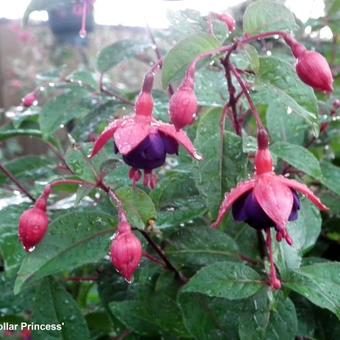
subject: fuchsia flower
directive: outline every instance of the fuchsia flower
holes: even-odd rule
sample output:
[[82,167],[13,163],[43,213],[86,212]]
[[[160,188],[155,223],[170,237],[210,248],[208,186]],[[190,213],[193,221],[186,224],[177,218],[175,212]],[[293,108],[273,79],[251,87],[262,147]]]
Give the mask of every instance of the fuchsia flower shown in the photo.
[[254,178],[240,184],[227,195],[221,205],[216,222],[212,226],[216,229],[221,224],[225,215],[232,209],[233,216],[236,221],[242,221],[259,230],[264,229],[267,234],[267,244],[269,248],[272,268],[271,273],[271,284],[275,289],[280,288],[280,281],[276,278],[275,269],[272,258],[270,228],[274,227],[276,231],[276,238],[278,242],[284,238],[289,245],[292,245],[293,241],[289,235],[286,228],[288,221],[296,220],[298,217],[298,211],[300,208],[300,202],[297,192],[299,192],[306,196],[313,204],[323,211],[329,210],[313,193],[308,187],[294,180],[291,180],[280,175],[276,175],[273,170],[272,159],[269,149],[267,133],[261,129],[258,135],[258,143],[259,149],[256,155],[255,161],[256,167],[256,174]]
[[162,166],[165,162],[166,154],[177,154],[179,144],[183,146],[193,158],[200,160],[202,159],[184,131],[177,131],[173,125],[161,122],[154,119],[152,114],[153,110],[153,98],[151,94],[153,78],[153,76],[146,76],[143,88],[136,101],[135,108],[135,114],[131,116],[126,116],[112,122],[99,137],[95,143],[90,157],[93,157],[100,152],[105,145],[112,139],[114,140],[116,151],[122,154],[124,162],[132,167],[130,171],[129,176],[135,184],[141,179],[141,170],[144,170],[144,186],[154,188],[157,182],[157,177],[151,172],[156,168]]
[[113,265],[120,274],[130,283],[133,279],[133,275],[140,263],[142,256],[142,245],[139,239],[133,233],[130,226],[127,221],[121,221],[118,227],[118,231],[112,243],[111,250],[111,260]]
[[291,48],[293,55],[297,58],[296,71],[300,79],[308,85],[319,91],[328,93],[333,91],[333,78],[331,70],[329,65],[327,61],[320,53],[313,51],[308,51],[303,45],[299,43],[290,35],[286,34],[284,38],[286,42]]

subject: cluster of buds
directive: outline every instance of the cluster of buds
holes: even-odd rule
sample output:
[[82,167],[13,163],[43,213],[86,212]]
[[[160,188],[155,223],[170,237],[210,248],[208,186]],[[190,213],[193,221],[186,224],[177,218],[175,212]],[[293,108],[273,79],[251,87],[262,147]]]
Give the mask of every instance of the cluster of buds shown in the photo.
[[300,208],[300,201],[298,192],[304,195],[317,207],[322,211],[327,211],[328,209],[313,193],[308,187],[294,180],[289,179],[281,175],[275,174],[270,151],[267,132],[261,128],[258,133],[258,150],[256,154],[255,161],[256,172],[254,177],[250,180],[240,184],[227,195],[221,205],[216,222],[212,225],[215,228],[219,227],[228,211],[232,208],[232,213],[235,220],[243,222],[258,230],[265,230],[267,237],[266,243],[268,248],[271,267],[271,271],[269,283],[274,289],[279,289],[281,285],[280,281],[277,277],[273,260],[272,251],[271,233],[270,229],[274,228],[276,232],[276,240],[279,242],[284,239],[290,246],[294,242],[288,233],[286,227],[288,222],[298,219],[298,212]]

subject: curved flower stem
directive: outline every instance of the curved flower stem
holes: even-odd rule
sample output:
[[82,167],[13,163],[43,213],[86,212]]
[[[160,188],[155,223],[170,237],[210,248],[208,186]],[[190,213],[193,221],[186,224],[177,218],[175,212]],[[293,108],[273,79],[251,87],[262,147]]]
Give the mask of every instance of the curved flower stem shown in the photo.
[[252,99],[250,96],[249,92],[243,80],[235,69],[234,66],[231,65],[231,71],[234,75],[238,82],[248,102],[256,121],[257,126],[258,130],[266,130]]
[[136,230],[142,234],[149,244],[156,252],[164,262],[166,266],[169,270],[174,272],[177,279],[183,283],[185,283],[189,280],[180,272],[176,268],[170,261],[167,257],[164,252],[153,240],[148,234],[146,231],[138,228],[133,228],[131,229]]
[[70,179],[61,179],[63,180],[58,180],[51,183],[50,186],[52,188],[60,185],[67,184],[84,185],[86,185],[96,187],[96,184],[88,182],[82,180]]
[[152,262],[153,262],[163,267],[163,268],[167,268],[164,262],[161,261],[157,258],[151,255],[144,251],[143,254],[143,256]]
[[24,194],[34,203],[36,200],[32,195],[20,182],[4,165],[0,163],[0,171],[2,171],[6,177],[7,177],[17,186],[20,191]]
[[[231,109],[233,120],[233,124],[235,132],[237,135],[241,136],[242,132],[241,133],[241,129],[237,116],[237,110],[236,105],[238,98],[234,95],[236,95],[236,90],[233,84],[231,74],[231,68],[230,57],[233,50],[234,49],[230,49],[224,59],[221,59],[221,62],[225,70],[225,76],[227,81],[229,96],[229,100],[226,106],[231,108]],[[225,119],[225,115],[221,116]],[[235,44],[235,49],[236,47],[236,42]],[[224,127],[224,123],[223,121],[223,125]]]

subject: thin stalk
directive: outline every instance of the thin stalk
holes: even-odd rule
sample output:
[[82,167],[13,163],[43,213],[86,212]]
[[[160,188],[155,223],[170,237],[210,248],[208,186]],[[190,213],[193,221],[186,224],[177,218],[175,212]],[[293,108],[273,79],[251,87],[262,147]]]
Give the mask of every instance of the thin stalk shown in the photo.
[[21,183],[4,165],[0,163],[0,171],[2,171],[6,177],[7,177],[17,186],[20,191],[24,194],[34,203],[36,200],[32,195]]
[[148,234],[147,232],[141,229],[137,228],[133,228],[131,229],[136,230],[142,234],[149,244],[156,252],[164,262],[166,266],[169,270],[174,272],[177,279],[178,278],[182,283],[186,283],[188,280],[181,272],[176,269],[176,268],[170,261],[167,257],[164,252],[152,239]]

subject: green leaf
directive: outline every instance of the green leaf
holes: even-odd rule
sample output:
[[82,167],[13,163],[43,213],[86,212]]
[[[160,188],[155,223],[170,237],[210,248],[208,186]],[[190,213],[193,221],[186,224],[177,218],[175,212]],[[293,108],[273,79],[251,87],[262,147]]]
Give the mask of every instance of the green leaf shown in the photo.
[[244,299],[254,294],[265,285],[258,273],[249,267],[241,263],[231,262],[218,262],[204,267],[193,276],[187,285],[183,288],[183,292],[194,292],[203,294],[212,297],[219,297],[233,300]]
[[111,236],[115,230],[115,224],[111,216],[98,211],[88,212],[73,212],[62,215],[53,221],[49,226],[49,230],[45,238],[36,248],[33,253],[28,254],[23,261],[20,268],[15,285],[14,290],[16,294],[20,292],[26,284],[30,283],[49,275],[65,270],[70,270],[89,263],[95,263],[105,256],[108,250],[108,244]]
[[47,137],[55,132],[61,128],[61,126],[65,124],[71,120],[75,118],[82,118],[87,115],[89,111],[88,102],[90,98],[90,93],[83,88],[73,87],[70,91],[57,97],[44,106],[39,117],[39,122],[41,130],[43,135]]
[[303,147],[298,145],[294,145],[286,142],[275,142],[271,147],[271,152],[279,158],[285,161],[294,167],[315,178],[316,179],[322,179],[322,175],[320,166],[319,162],[311,152],[307,149]]
[[201,266],[213,263],[217,261],[236,260],[240,258],[238,246],[234,240],[223,232],[206,227],[195,226],[187,227],[181,229],[173,235],[169,241],[170,246],[166,248],[166,253],[170,258],[173,261],[180,266],[189,265],[196,265]]
[[243,31],[245,34],[249,34],[253,35],[267,32],[276,31],[292,31],[297,29],[297,25],[295,21],[295,17],[285,6],[278,2],[270,0],[260,0],[252,3],[247,7],[243,17]]
[[97,80],[96,80],[94,76],[91,72],[84,70],[77,70],[68,75],[67,79],[73,82],[80,82],[80,83],[90,87],[93,91],[96,91],[97,90],[99,85]]
[[[275,57],[261,57],[259,71],[256,75],[255,91],[254,98],[256,104],[262,104],[267,105],[271,116],[275,115],[277,117],[277,124],[284,119],[290,119],[291,116],[295,115],[304,119],[306,123],[312,126],[316,133],[318,129],[318,111],[316,98],[312,88],[303,83],[298,77],[292,64],[281,58]],[[294,136],[306,131],[307,127],[301,124],[288,133]],[[281,129],[287,130],[290,124],[285,124]],[[288,132],[286,136],[281,132],[282,136],[287,138]],[[276,135],[278,130],[281,127],[276,127]],[[276,123],[271,122],[271,127]]]
[[67,292],[63,286],[51,279],[46,278],[42,281],[37,293],[35,303],[33,309],[33,319],[35,324],[54,325],[61,329],[42,330],[33,331],[33,338],[39,340],[61,339],[70,340],[80,338],[85,340],[90,339],[90,334],[85,320],[78,305],[71,295]]
[[[33,156],[29,156],[19,157],[14,159],[8,162],[4,163],[6,167],[17,179],[22,180],[36,180],[39,175],[40,179],[51,171],[51,163],[46,156],[37,156],[31,155]],[[8,179],[1,171],[0,176],[0,184],[4,184]]]
[[285,280],[285,286],[302,295],[314,304],[322,308],[326,308],[332,312],[340,319],[340,262],[324,262],[310,265],[300,268],[300,270],[296,272],[292,272],[287,280]]
[[331,163],[327,161],[321,161],[320,164],[322,172],[323,177],[321,181],[326,187],[335,193],[339,195],[340,195],[340,167],[336,166]]
[[114,43],[104,48],[100,53],[97,60],[97,67],[98,71],[102,73],[106,72],[120,63],[120,62],[125,61],[143,53],[146,49],[150,47],[150,44],[143,43],[139,41],[131,40],[122,40]]
[[147,224],[150,219],[156,219],[157,213],[154,205],[150,197],[146,193],[141,190],[137,188],[126,187],[122,187],[116,190],[117,195],[123,203],[123,205],[127,212],[129,221],[134,227],[142,227]]
[[178,43],[169,51],[165,57],[164,62],[162,73],[162,80],[163,88],[166,88],[172,80],[176,79],[177,80],[183,77],[186,70],[192,61],[199,55],[205,52],[214,50],[220,47],[220,43],[212,36],[207,34],[197,34],[189,37],[183,40]]
[[289,298],[284,298],[282,294],[276,294],[273,302],[268,299],[267,293],[262,292],[257,294],[248,301],[247,311],[240,314],[239,336],[241,340],[289,340],[294,339],[297,331],[297,318],[294,305]]
[[221,339],[238,339],[238,332],[239,316],[243,309],[244,300],[240,300],[238,301],[219,298],[211,298],[205,295],[194,293],[181,293],[178,297],[178,302],[182,313],[185,326],[194,338],[202,340]]
[[290,271],[299,269],[302,259],[303,254],[309,250],[310,248],[314,246],[321,231],[321,225],[322,221],[319,210],[306,198],[301,198],[301,208],[299,211],[299,218],[295,221],[289,222],[287,227],[289,235],[293,238],[293,245],[289,246],[286,242],[274,243],[275,254],[276,260],[276,264],[279,268],[281,276],[285,277]]
[[[173,279],[172,274],[166,273],[164,277],[160,276],[155,286],[148,284],[148,286],[140,287],[138,293],[132,299],[112,302],[110,308],[114,316],[120,321],[129,329],[140,335],[151,336],[169,335],[179,337],[187,337],[188,335],[183,323],[182,317],[179,308],[176,303],[176,297],[178,289],[178,285]],[[150,282],[150,277],[148,281]]]
[[216,107],[224,107],[225,104],[228,98],[227,85],[225,77],[221,70],[218,70],[205,67],[201,67],[196,73],[195,78],[195,93],[197,97],[198,104],[203,106]]
[[221,110],[215,109],[205,114],[200,120],[198,125],[195,144],[198,149],[204,156],[204,160],[200,162],[196,165],[198,171],[194,173],[196,185],[206,204],[212,215],[216,216],[219,207],[223,199],[225,194],[241,180],[247,177],[247,156],[243,153],[242,146],[242,141],[240,137],[231,132],[227,131],[224,134],[224,141],[222,146],[221,140],[220,127],[220,123]]
[[286,104],[281,103],[277,103],[277,105],[269,105],[266,114],[266,121],[268,129],[270,133],[271,138],[273,142],[278,142],[282,141],[287,142],[294,144],[301,145],[303,144],[308,127],[305,121],[305,119],[300,116],[294,114],[287,115],[287,108]]

